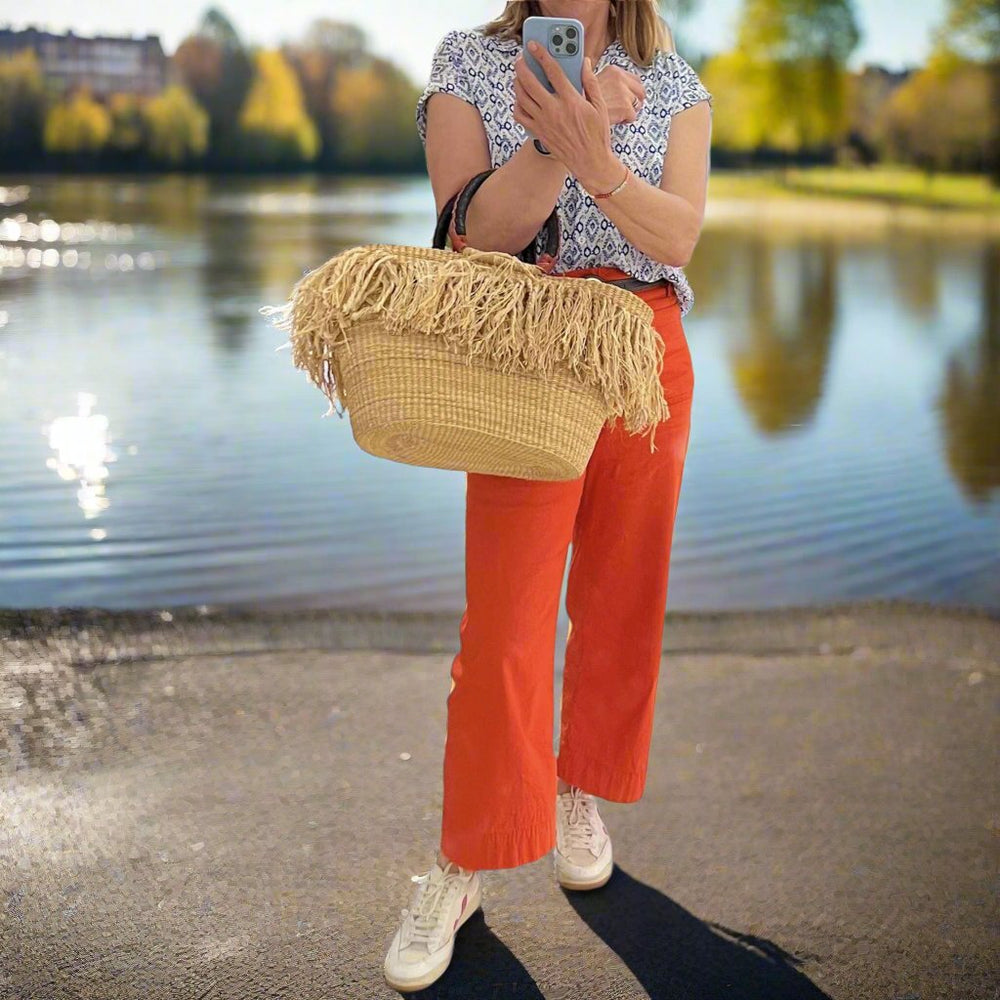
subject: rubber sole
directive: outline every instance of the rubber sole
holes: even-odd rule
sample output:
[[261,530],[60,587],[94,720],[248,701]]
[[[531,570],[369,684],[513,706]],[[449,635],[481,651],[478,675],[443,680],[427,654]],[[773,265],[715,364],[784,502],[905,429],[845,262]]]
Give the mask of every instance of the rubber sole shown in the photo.
[[413,992],[426,988],[438,980],[445,972],[449,966],[453,955],[455,937],[464,924],[475,912],[481,908],[482,896],[482,888],[481,881],[477,881],[477,889],[471,896],[464,912],[460,917],[452,935],[451,946],[451,951],[446,960],[438,969],[428,972],[425,976],[418,980],[397,981],[393,980],[383,965],[383,975],[386,982],[390,987],[402,993]]
[[614,864],[613,857],[594,879],[583,882],[567,879],[560,875],[559,869],[556,866],[556,877],[559,885],[565,888],[575,890],[587,890],[599,888],[608,882],[613,872]]

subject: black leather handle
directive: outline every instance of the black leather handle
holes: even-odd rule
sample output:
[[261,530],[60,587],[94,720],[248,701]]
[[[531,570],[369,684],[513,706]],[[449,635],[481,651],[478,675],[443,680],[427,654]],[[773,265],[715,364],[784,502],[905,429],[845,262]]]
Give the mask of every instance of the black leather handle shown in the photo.
[[[449,199],[443,207],[436,224],[432,244],[433,248],[444,249],[447,245],[448,233],[452,218],[454,215],[455,231],[461,237],[466,236],[466,222],[468,207],[474,194],[486,179],[493,173],[496,168],[490,168],[475,175],[467,181],[463,188]],[[540,231],[544,236],[542,255],[554,261],[558,258],[561,236],[557,211],[554,207]],[[527,263],[537,263],[536,238],[515,256]]]

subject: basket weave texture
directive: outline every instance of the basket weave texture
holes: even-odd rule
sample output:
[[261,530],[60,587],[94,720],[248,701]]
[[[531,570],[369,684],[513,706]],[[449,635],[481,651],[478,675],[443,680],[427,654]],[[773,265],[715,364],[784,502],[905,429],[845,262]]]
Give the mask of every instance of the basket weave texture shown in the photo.
[[288,331],[293,361],[328,398],[331,412],[349,410],[354,439],[368,453],[410,464],[539,479],[570,479],[582,475],[603,423],[621,418],[629,432],[649,431],[651,452],[655,425],[670,416],[659,378],[664,348],[649,305],[636,294],[601,281],[552,276],[512,255],[466,247],[460,252],[444,249],[369,243],[342,251],[298,280],[285,305],[262,307],[276,327]]

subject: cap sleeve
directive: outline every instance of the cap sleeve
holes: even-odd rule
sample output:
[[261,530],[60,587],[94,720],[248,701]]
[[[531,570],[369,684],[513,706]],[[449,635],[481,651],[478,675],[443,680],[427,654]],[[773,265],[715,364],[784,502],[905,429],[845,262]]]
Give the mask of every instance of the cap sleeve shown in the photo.
[[427,116],[427,101],[434,92],[450,93],[475,106],[472,80],[467,70],[466,59],[468,43],[460,29],[454,29],[446,34],[438,44],[432,56],[431,67],[428,83],[417,100],[415,116],[418,134],[422,143],[426,146]]
[[668,113],[672,115],[680,112],[703,100],[708,100],[710,111],[712,107],[712,95],[704,86],[695,70],[677,52],[670,52],[666,61],[665,93],[664,97]]

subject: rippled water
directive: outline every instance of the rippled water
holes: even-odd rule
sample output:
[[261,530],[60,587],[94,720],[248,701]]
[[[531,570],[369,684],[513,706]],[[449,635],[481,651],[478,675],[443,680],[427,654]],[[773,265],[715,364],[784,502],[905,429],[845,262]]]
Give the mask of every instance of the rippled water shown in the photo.
[[[281,302],[300,273],[348,245],[371,242],[428,244],[435,219],[426,180],[59,179],[18,177],[0,183],[30,185],[28,201],[0,206],[0,511],[0,604],[8,606],[89,605],[127,607],[260,602],[364,608],[460,610],[463,603],[464,474],[406,466],[371,457],[354,445],[347,419],[322,418],[327,402],[277,347],[285,338],[256,313],[259,304]],[[675,540],[669,602],[672,609],[758,607],[869,597],[899,597],[1000,608],[1000,249],[995,242],[931,232],[847,236],[843,230],[770,233],[709,222],[688,273],[698,299],[685,324],[697,373],[692,436]]]

